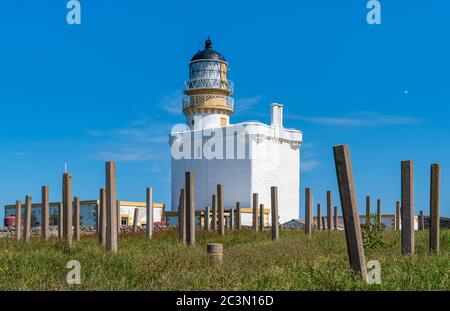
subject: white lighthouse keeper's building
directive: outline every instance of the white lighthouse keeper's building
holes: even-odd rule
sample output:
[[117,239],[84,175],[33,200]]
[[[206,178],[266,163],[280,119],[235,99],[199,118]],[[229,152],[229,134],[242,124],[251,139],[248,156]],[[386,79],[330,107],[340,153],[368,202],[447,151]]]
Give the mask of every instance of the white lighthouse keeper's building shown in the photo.
[[[264,204],[264,208],[270,208],[270,186],[277,186],[279,199],[279,223],[299,218],[300,156],[300,148],[302,141],[302,132],[294,129],[284,129],[283,124],[283,105],[271,104],[271,124],[267,125],[259,122],[247,122],[231,125],[230,117],[234,110],[233,85],[228,79],[228,64],[222,55],[212,49],[211,40],[205,41],[205,49],[194,56],[189,65],[189,79],[186,84],[185,95],[183,99],[183,112],[186,117],[186,125],[182,127],[175,127],[170,135],[170,142],[172,157],[171,198],[171,207],[174,212],[178,209],[180,190],[184,187],[186,171],[195,172],[195,208],[203,210],[212,203],[212,195],[216,193],[217,184],[223,185],[224,193],[224,209],[233,209],[238,201],[242,208],[251,208],[253,193],[259,193],[259,204]],[[242,225],[251,225],[252,221],[251,214],[242,214]]]

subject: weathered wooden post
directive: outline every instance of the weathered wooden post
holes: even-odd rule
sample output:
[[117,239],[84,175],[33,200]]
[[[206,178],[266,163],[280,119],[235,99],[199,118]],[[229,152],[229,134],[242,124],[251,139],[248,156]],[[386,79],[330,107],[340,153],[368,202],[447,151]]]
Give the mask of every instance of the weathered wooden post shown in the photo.
[[235,219],[236,217],[236,228],[237,230],[241,230],[241,209],[240,202],[236,202],[236,206],[235,211],[236,215]]
[[431,165],[430,202],[430,229],[429,244],[430,252],[438,254],[440,251],[440,239],[439,241],[440,233],[440,168],[439,164],[433,164]]
[[64,220],[63,214],[64,216],[63,208],[63,204],[64,203],[60,202],[58,204],[58,236],[59,238],[63,238],[64,232],[63,234]]
[[265,221],[264,216],[265,216],[264,213],[264,204],[260,204],[259,217],[259,231],[264,231],[265,228],[264,223],[264,219]]
[[209,256],[210,260],[213,265],[218,265],[222,264],[223,260],[223,245],[218,243],[207,244],[207,252]]
[[356,198],[356,194],[352,169],[350,153],[348,145],[339,145],[334,147],[334,156],[341,203],[343,215],[347,246],[351,269],[361,276],[363,280],[367,280],[367,271],[363,245],[361,230],[358,211]]
[[185,191],[186,202],[185,200],[186,208],[186,240],[187,244],[191,246],[195,244],[195,185],[195,179],[194,172],[185,172]]
[[41,191],[41,215],[42,219],[41,224],[41,236],[44,240],[48,239],[50,235],[49,224],[49,188],[46,186],[42,186]]
[[377,225],[380,230],[382,227],[382,219],[381,204],[381,200],[379,199],[377,199]]
[[220,236],[224,236],[225,232],[224,221],[224,204],[223,189],[222,185],[218,184],[217,187],[217,195],[218,215],[218,223],[219,229],[218,227],[219,234]]
[[321,206],[319,202],[317,205],[317,228],[320,232],[321,228],[321,223],[322,219],[321,212]]
[[179,203],[179,215],[178,213],[179,219],[178,217],[179,225],[179,240],[184,244],[186,243],[186,239],[187,235],[186,230],[186,209],[185,190],[183,189],[180,190]]
[[279,240],[279,235],[278,214],[278,189],[276,186],[272,186],[271,189],[271,212],[272,220],[271,218],[272,226],[272,240],[277,241],[275,240]]
[[231,209],[230,212],[229,223],[229,227],[230,231],[234,231],[235,223],[235,214],[234,209]]
[[407,255],[413,255],[415,251],[415,243],[414,220],[414,161],[401,161],[401,207],[402,237],[401,241],[402,249],[402,254]]
[[212,230],[215,231],[217,230],[217,208],[216,199],[216,195],[212,195]]
[[333,224],[334,230],[338,230],[338,221],[339,215],[338,208],[336,205],[334,208],[334,215]]
[[16,210],[15,229],[15,236],[17,241],[19,241],[21,240],[22,232],[22,204],[20,200],[17,200],[16,203]]
[[322,226],[324,232],[326,229],[326,225],[325,216],[322,216]]
[[253,207],[253,219],[252,217],[253,223],[253,229],[256,231],[258,231],[258,213],[259,201],[259,197],[258,193],[253,193],[253,201],[252,199]]
[[332,230],[332,193],[331,191],[327,191],[327,228],[328,230]]
[[395,218],[396,216],[395,226],[395,230],[398,231],[400,230],[400,213],[401,209],[400,207],[400,203],[398,200],[396,203],[396,214]]
[[116,180],[116,163],[113,161],[106,163],[106,203],[107,219],[106,242],[106,250],[113,252],[117,252],[118,248],[117,239],[118,232],[117,234],[118,227],[117,220],[116,193],[117,189]]
[[74,203],[74,237],[75,241],[80,241],[81,237],[81,233],[80,214],[80,199],[79,197],[75,197],[74,200],[73,205]]
[[133,232],[136,233],[138,228],[139,214],[139,208],[135,208],[134,212],[133,223]]
[[[152,239],[153,233],[153,225],[154,221],[153,208],[153,192],[151,187],[147,187],[146,190],[146,224],[147,222],[146,230],[146,234],[148,239]],[[195,241],[195,236],[194,238],[194,243]]]
[[424,231],[425,227],[424,222],[424,213],[425,212],[421,211],[419,213],[418,222],[419,220],[418,226],[420,231]]
[[310,188],[306,188],[305,191],[305,234],[311,237],[312,231],[313,216],[312,209],[312,203],[313,199],[312,196],[312,192]]
[[210,218],[211,208],[208,206],[206,206],[205,211],[204,218],[204,222],[205,230],[208,231],[210,230]]
[[121,220],[121,207],[120,200],[116,200],[116,205],[115,203],[116,208],[117,222],[117,232],[118,238],[121,234],[122,223]]
[[106,247],[106,237],[107,219],[106,198],[106,191],[103,187],[100,190],[99,210],[100,210],[99,218],[100,218],[99,224],[100,228],[98,232],[99,242],[100,243],[105,247]]
[[32,201],[32,197],[29,195],[28,194],[25,198],[25,213],[24,232],[24,240],[28,242],[31,236],[31,219]]
[[372,223],[371,218],[371,200],[370,196],[366,196],[366,224]]
[[73,233],[72,220],[73,213],[72,198],[72,177],[70,173],[64,173],[63,178],[63,215],[64,219],[63,224],[63,238],[67,246],[70,247],[72,246]]

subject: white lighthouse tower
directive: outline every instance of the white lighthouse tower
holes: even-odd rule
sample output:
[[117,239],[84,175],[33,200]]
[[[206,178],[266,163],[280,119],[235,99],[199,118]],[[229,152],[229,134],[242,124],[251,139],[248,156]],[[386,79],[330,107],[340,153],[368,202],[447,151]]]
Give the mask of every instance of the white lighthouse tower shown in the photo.
[[[203,209],[207,206],[211,206],[211,196],[216,193],[216,184],[222,184],[224,191],[224,209],[233,209],[237,201],[245,211],[251,208],[253,193],[259,193],[259,203],[270,209],[270,186],[278,186],[280,223],[299,218],[300,156],[300,148],[302,141],[302,131],[283,128],[283,104],[271,104],[271,123],[247,122],[232,124],[230,118],[234,111],[234,101],[232,97],[234,90],[232,82],[228,80],[228,64],[223,56],[212,49],[212,43],[209,38],[205,43],[205,49],[194,55],[189,64],[189,79],[186,83],[182,110],[186,117],[186,128],[172,131],[170,135],[170,143],[172,155],[171,205],[173,212],[178,209],[180,191],[184,186],[184,172],[191,171],[195,173],[195,199],[196,209]],[[242,225],[251,225],[251,214],[242,216]]]

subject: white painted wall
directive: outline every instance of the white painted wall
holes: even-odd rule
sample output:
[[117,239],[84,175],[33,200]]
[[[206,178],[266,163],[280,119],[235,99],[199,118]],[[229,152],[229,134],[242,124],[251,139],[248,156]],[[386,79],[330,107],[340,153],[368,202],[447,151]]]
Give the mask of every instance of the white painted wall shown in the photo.
[[[221,123],[221,119],[224,118],[227,120],[227,126],[229,123],[229,116],[225,115],[226,114],[218,113],[203,112],[195,114],[189,114],[186,118],[186,124],[193,130],[211,129],[212,128],[220,127]],[[194,124],[191,123],[194,121]]]

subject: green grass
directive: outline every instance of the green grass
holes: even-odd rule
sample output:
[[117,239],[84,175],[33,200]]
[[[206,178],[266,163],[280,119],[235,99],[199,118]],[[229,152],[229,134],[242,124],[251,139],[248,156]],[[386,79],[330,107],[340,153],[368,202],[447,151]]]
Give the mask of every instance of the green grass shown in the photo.
[[[33,238],[28,244],[7,239],[0,239],[0,290],[409,290],[450,290],[450,231],[443,231],[441,235],[441,255],[433,256],[428,254],[428,232],[416,233],[416,255],[409,257],[401,257],[399,232],[384,232],[385,246],[366,252],[366,260],[377,260],[381,263],[382,285],[369,285],[361,281],[349,269],[344,232],[317,232],[308,240],[301,231],[281,231],[281,241],[271,242],[269,232],[260,233],[244,230],[219,238],[215,234],[203,232],[197,233],[197,243],[193,248],[178,243],[176,231],[168,231],[156,234],[155,238],[149,242],[143,235],[120,236],[118,254],[110,254],[99,246],[95,237],[85,237],[71,249],[66,248],[56,239],[45,242]],[[224,244],[224,261],[221,267],[210,264],[206,252],[206,243],[219,242]],[[69,260],[78,260],[81,264],[81,285],[69,286],[66,282],[67,269],[66,265]]]

